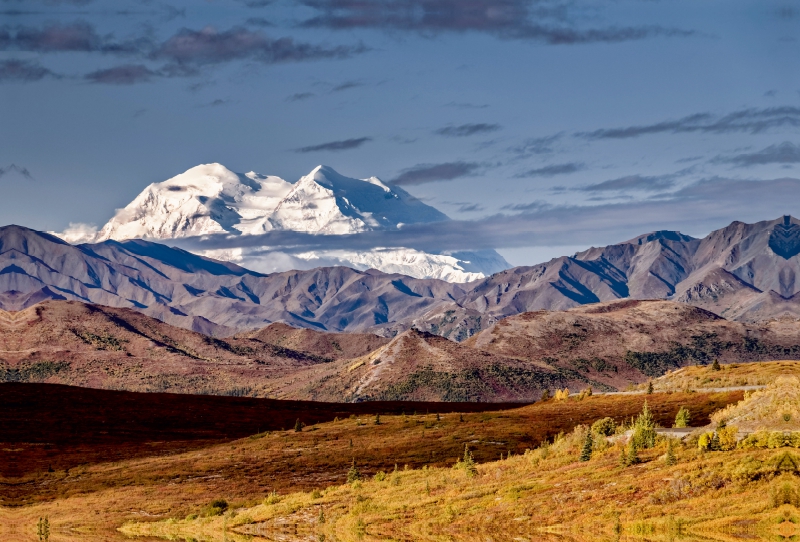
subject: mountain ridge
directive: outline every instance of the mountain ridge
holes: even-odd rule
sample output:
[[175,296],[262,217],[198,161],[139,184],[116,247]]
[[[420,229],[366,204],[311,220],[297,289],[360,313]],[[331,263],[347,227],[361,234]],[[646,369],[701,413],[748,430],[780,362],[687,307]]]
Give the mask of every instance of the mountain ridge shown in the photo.
[[669,231],[653,232],[619,244],[593,248],[533,266],[512,268],[470,283],[454,283],[433,279],[420,279],[373,270],[360,271],[343,267],[323,267],[310,270],[265,274],[145,240],[113,241],[73,246],[54,237],[17,226],[0,228],[0,308],[18,310],[48,298],[62,298],[136,309],[175,325],[223,336],[277,322],[335,332],[371,332],[390,337],[413,327],[458,340],[466,339],[509,316],[536,310],[566,310],[587,304],[628,299],[668,299],[704,308],[733,321],[754,322],[780,318],[798,319],[800,311],[800,222],[790,216],[751,224],[735,222],[700,239]]

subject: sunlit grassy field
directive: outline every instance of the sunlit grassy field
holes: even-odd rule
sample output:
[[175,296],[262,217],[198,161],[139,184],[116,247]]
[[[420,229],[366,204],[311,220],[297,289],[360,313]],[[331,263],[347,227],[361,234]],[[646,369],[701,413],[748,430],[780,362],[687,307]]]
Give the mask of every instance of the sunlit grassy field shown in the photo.
[[[690,366],[684,367],[667,373],[663,376],[652,380],[653,390],[658,391],[671,391],[694,390],[700,391],[711,388],[743,387],[748,386],[764,386],[775,380],[779,375],[789,375],[800,376],[800,364],[796,361],[771,361],[768,362],[720,364],[719,370],[715,370],[711,364]],[[648,383],[644,383],[636,387],[640,391],[647,389]]]
[[[461,510],[461,499],[454,496],[484,478],[485,465],[504,457],[488,478],[500,476],[494,483],[501,483],[507,467],[524,458],[527,449],[536,450],[544,440],[552,442],[559,433],[569,434],[577,426],[611,415],[619,422],[635,416],[647,399],[659,424],[669,425],[682,405],[692,409],[694,423],[706,424],[712,412],[742,398],[742,392],[723,393],[682,393],[591,397],[539,403],[530,406],[498,412],[432,414],[410,410],[404,415],[382,415],[378,421],[374,415],[349,417],[337,421],[267,433],[180,454],[157,453],[153,456],[110,463],[88,464],[66,470],[39,473],[28,482],[35,490],[30,498],[34,504],[13,510],[20,531],[32,532],[39,517],[48,517],[54,533],[81,533],[79,540],[106,540],[122,524],[180,518],[202,513],[213,500],[223,499],[228,503],[226,514],[213,520],[227,521],[231,511],[259,506],[275,491],[285,504],[304,497],[285,497],[299,490],[323,492],[331,508],[332,528],[340,523],[334,519],[353,487],[341,486],[354,459],[364,478],[365,488],[380,470],[402,483],[389,489],[419,494],[422,473],[427,473],[431,496],[424,492],[427,504],[435,503],[429,497],[452,492],[456,509]],[[465,443],[474,454],[481,476],[468,480],[450,467],[463,455]],[[569,460],[547,460],[533,470],[568,468]],[[311,508],[302,513],[318,516],[317,498]],[[530,490],[521,487],[519,493],[524,497]]]
[[[795,534],[800,502],[800,454],[782,441],[744,446],[728,440],[714,446],[703,445],[700,429],[681,441],[668,436],[657,436],[655,422],[643,407],[641,416],[608,431],[580,424],[531,450],[475,465],[467,441],[462,458],[446,466],[424,466],[415,470],[400,465],[368,475],[353,461],[345,483],[309,491],[269,495],[255,506],[237,508],[221,500],[186,516],[153,523],[131,522],[121,528],[126,534],[223,539],[227,534],[275,539],[290,533],[295,539],[374,540],[525,540],[563,534],[580,540],[617,539],[622,536],[664,540],[680,536],[719,539]],[[800,396],[800,380],[790,376],[744,400],[739,409],[767,394]],[[554,400],[539,406],[568,409],[580,403],[587,405],[601,398]],[[779,417],[780,403],[772,402],[773,410],[763,410],[763,420]],[[652,435],[648,443],[631,452],[639,433]],[[719,419],[713,434],[728,427]],[[655,403],[660,395],[645,396]]]

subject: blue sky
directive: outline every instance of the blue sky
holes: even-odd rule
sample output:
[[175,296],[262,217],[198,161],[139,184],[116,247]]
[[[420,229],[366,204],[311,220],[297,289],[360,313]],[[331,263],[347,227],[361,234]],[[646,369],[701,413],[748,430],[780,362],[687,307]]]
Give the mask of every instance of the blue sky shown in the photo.
[[496,247],[513,265],[531,264],[594,245],[617,242],[654,229],[674,229],[701,236],[734,220],[753,221],[800,213],[800,1],[714,1],[335,0],[262,1],[0,0],[0,222],[60,231],[72,221],[100,225],[150,183],[166,179],[200,163],[221,162],[234,171],[256,171],[295,180],[321,163],[353,177],[376,176],[396,183],[457,221],[437,241],[453,249]]

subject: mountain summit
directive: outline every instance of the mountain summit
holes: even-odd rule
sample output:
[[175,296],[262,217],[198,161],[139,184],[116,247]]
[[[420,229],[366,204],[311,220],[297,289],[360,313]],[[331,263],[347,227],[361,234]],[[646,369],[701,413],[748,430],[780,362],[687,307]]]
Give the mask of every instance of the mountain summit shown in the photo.
[[[439,222],[449,220],[446,215],[413,197],[402,188],[389,186],[376,177],[357,179],[344,176],[327,166],[320,165],[293,184],[275,176],[265,176],[252,172],[244,174],[235,173],[219,163],[196,166],[173,178],[147,186],[132,202],[122,209],[93,237],[81,239],[87,241],[123,240],[136,238],[169,239],[214,234],[254,235],[272,231],[290,231],[329,235],[355,234],[373,230],[394,230],[406,224]],[[256,249],[233,249],[209,251],[203,255],[244,263],[261,271],[274,271],[278,260],[281,266],[310,267],[325,265],[342,265],[364,270],[371,268],[423,278],[437,278],[454,282],[465,282],[478,279],[510,266],[493,250],[453,254],[431,254],[408,248],[383,248],[367,252],[345,251],[321,251],[289,255],[266,253],[260,247]]]

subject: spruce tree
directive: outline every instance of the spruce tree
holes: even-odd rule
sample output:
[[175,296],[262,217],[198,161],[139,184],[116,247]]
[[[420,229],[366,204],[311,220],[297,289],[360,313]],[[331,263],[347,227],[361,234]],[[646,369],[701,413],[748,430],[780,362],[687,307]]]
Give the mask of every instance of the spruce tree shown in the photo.
[[626,458],[626,462],[627,466],[638,464],[640,460],[636,443],[631,439],[628,446],[628,452]]
[[580,456],[580,461],[585,462],[589,461],[592,456],[593,443],[593,439],[591,430],[588,430],[586,436],[584,440],[583,445]]
[[653,384],[652,380],[648,382],[647,391],[646,393],[648,394],[652,394],[654,390]]
[[477,470],[473,455],[470,451],[467,444],[465,444],[464,456],[463,461],[463,466],[466,473],[468,477],[472,477],[477,474]]
[[376,414],[375,417],[374,424],[377,425],[381,425],[380,414]]
[[672,466],[676,464],[677,460],[674,453],[674,442],[672,438],[668,438],[667,450],[665,460],[666,466]]
[[303,425],[300,419],[298,418],[296,421],[294,428],[294,431],[297,432],[301,432],[302,430]]
[[674,426],[676,428],[685,428],[689,426],[691,419],[690,411],[685,407],[681,407],[676,415]]
[[718,359],[715,359],[712,365],[712,370],[715,371],[720,371],[721,369]]
[[719,436],[717,432],[715,431],[709,443],[708,449],[711,451],[717,451],[721,450],[721,448]]
[[550,391],[547,389],[545,389],[542,393],[540,400],[541,401],[546,401],[550,399]]
[[633,433],[631,441],[635,443],[636,447],[642,449],[646,449],[654,447],[656,438],[655,422],[649,409],[647,402],[645,400],[642,411],[637,418],[634,424]]
[[355,460],[353,459],[351,466],[347,474],[347,483],[352,483],[361,480],[361,475],[355,463]]

